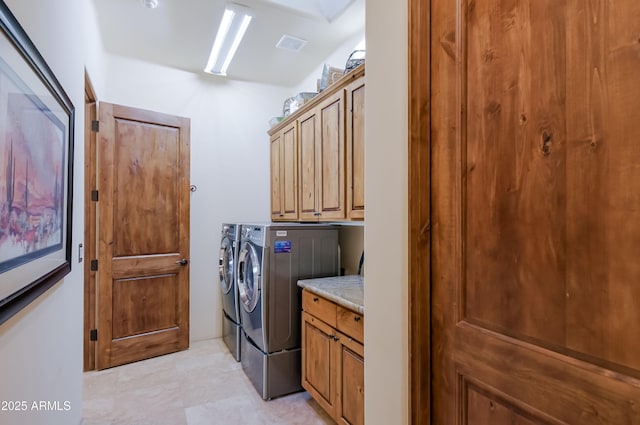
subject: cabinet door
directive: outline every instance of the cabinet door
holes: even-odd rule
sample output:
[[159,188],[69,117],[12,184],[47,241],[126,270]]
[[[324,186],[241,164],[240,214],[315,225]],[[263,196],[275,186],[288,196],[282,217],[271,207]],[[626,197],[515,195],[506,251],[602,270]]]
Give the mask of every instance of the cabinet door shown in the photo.
[[284,212],[282,209],[282,191],[280,175],[281,177],[281,161],[282,139],[282,135],[280,131],[271,137],[270,142],[270,173],[271,195],[271,216],[274,221],[281,219]]
[[346,178],[347,192],[347,213],[349,218],[353,220],[360,220],[364,219],[364,134],[365,112],[365,80],[363,76],[355,82],[348,86],[346,90],[347,104],[346,108],[347,112],[346,126],[347,172]]
[[317,148],[318,130],[316,108],[303,115],[298,119],[299,127],[299,192],[300,220],[304,221],[317,220],[319,212],[319,202],[316,184],[318,173],[318,165]]
[[302,316],[302,385],[331,417],[335,417],[336,413],[337,385],[339,381],[337,375],[337,353],[335,341],[335,331],[323,322],[303,311]]
[[344,92],[341,91],[319,105],[311,111],[299,118],[299,141],[300,157],[299,161],[300,175],[299,185],[300,195],[300,221],[326,221],[344,219],[345,215],[345,147],[344,122],[345,118],[344,109]]
[[280,170],[282,213],[282,218],[286,220],[295,220],[298,218],[297,185],[298,172],[297,163],[297,127],[295,122],[290,127],[283,129],[282,133],[281,150],[281,166]]
[[364,347],[352,339],[341,333],[337,333],[336,348],[338,355],[339,383],[339,396],[336,405],[336,414],[335,419],[340,423],[352,425],[364,425]]
[[278,221],[295,220],[298,218],[297,187],[297,129],[296,123],[294,122],[271,137],[271,146],[270,150],[271,164],[271,216],[273,221]]
[[345,219],[345,145],[344,122],[345,118],[344,107],[344,91],[341,91],[318,106],[318,114],[320,137],[317,141],[317,155],[319,159],[318,169],[320,172],[317,179],[318,196],[320,203],[320,220]]

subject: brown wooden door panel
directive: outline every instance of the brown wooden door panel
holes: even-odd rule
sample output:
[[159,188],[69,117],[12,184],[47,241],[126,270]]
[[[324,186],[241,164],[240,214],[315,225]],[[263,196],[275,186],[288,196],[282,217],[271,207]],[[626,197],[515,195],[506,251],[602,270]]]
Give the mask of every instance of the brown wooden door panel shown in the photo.
[[284,217],[288,219],[297,219],[298,213],[298,204],[297,200],[298,196],[297,180],[298,176],[297,139],[296,122],[291,127],[283,130],[282,161],[282,197]]
[[156,254],[152,256],[135,256],[114,258],[112,261],[112,278],[117,279],[126,278],[152,274],[179,273],[182,266],[179,263],[183,257],[180,253],[172,253],[170,254]]
[[321,397],[325,404],[333,410],[335,386],[334,377],[332,372],[333,352],[333,338],[334,333],[332,329],[319,320],[303,312],[304,318],[303,324],[305,335],[304,340],[305,362],[304,366],[303,381],[310,390]]
[[339,385],[338,400],[338,412],[337,419],[339,423],[351,425],[364,425],[364,347],[360,344],[349,337],[341,333],[337,333],[338,340],[336,342],[340,365],[339,365],[341,381]]
[[596,2],[540,0],[463,0],[431,3],[432,221],[432,419],[434,423],[505,424],[640,424],[640,307],[640,264],[635,258],[640,249],[640,196],[640,150],[635,142],[640,138],[640,122],[634,115],[640,108],[640,50],[639,35],[640,2]]
[[640,2],[608,2],[601,4],[584,4],[574,1],[570,13],[579,13],[568,20],[567,97],[572,100],[570,112],[567,116],[567,139],[572,148],[567,150],[567,161],[573,165],[567,172],[567,185],[572,189],[567,191],[567,242],[581,254],[567,256],[567,346],[596,358],[631,368],[640,379],[640,339],[631,335],[639,335],[640,311],[637,301],[640,297],[640,264],[632,253],[640,250],[640,227],[637,219],[640,201],[637,195],[640,191],[640,151],[636,142],[640,137],[640,122],[636,111],[640,110],[640,37]]
[[115,118],[116,141],[113,166],[115,173],[113,206],[114,216],[114,233],[113,256],[118,257],[175,252],[179,251],[179,239],[175,237],[179,232],[179,206],[176,202],[181,182],[178,177],[180,145],[179,128]]
[[318,119],[315,109],[298,119],[299,125],[299,192],[300,220],[313,220],[317,218],[315,215],[319,208],[319,203],[316,185],[318,169],[317,145],[319,137],[316,120]]
[[282,197],[281,170],[282,166],[281,162],[282,138],[282,133],[278,133],[271,137],[270,144],[270,166],[271,188],[271,215],[273,220],[276,220],[280,218],[284,215]]
[[568,355],[556,353],[533,344],[527,343],[466,323],[461,323],[456,328],[455,354],[453,360],[456,370],[458,390],[462,390],[471,383],[511,407],[516,411],[525,412],[543,423],[582,424],[600,423],[615,424],[639,424],[640,416],[637,402],[640,398],[640,380],[621,374],[614,374],[609,370],[585,362]]
[[177,309],[175,301],[178,296],[178,279],[176,274],[121,279],[114,279],[113,286],[113,332],[112,336],[114,340],[160,330],[178,327]]
[[318,329],[307,324],[307,340],[305,341],[307,349],[307,353],[313,352],[318,353],[307,359],[307,380],[314,388],[326,401],[330,401],[330,387],[331,379],[329,379],[329,364],[325,362],[330,359],[330,353],[331,341],[329,337]]
[[347,100],[346,108],[347,116],[346,141],[347,145],[347,209],[350,219],[364,219],[364,146],[365,98],[365,84],[364,77],[363,77],[346,88]]
[[319,167],[320,179],[317,183],[319,191],[321,219],[336,219],[345,218],[345,176],[346,170],[345,165],[346,153],[344,143],[345,139],[344,124],[344,90],[339,95],[318,106],[320,125],[320,135],[317,155],[320,160]]
[[468,425],[491,425],[495,424],[528,425],[548,424],[550,422],[542,421],[526,411],[521,410],[505,401],[501,400],[482,388],[474,385],[466,381],[463,381],[463,404],[465,407],[465,413],[461,423]]
[[186,349],[182,342],[182,330],[179,328],[172,328],[158,332],[148,333],[137,336],[134,338],[125,338],[113,340],[110,345],[109,358],[111,363],[108,367],[120,365],[154,357]]
[[98,182],[99,186],[98,227],[98,357],[97,365],[99,369],[188,348],[189,335],[189,119],[105,103],[100,103],[100,127],[98,149]]
[[[460,82],[466,89],[459,94],[460,107],[470,112],[461,123],[460,139],[467,185],[461,187],[465,211],[465,272],[466,317],[502,329],[555,344],[564,342],[565,328],[556,325],[565,305],[564,287],[557,282],[564,280],[564,245],[565,150],[566,144],[562,132],[565,120],[564,70],[565,46],[557,37],[537,37],[547,29],[563,33],[562,2],[543,1],[525,11],[528,0],[501,5],[482,0],[460,21],[466,30],[463,36],[463,61]],[[500,282],[500,292],[486,290],[495,282]],[[511,30],[508,24],[522,31]]]

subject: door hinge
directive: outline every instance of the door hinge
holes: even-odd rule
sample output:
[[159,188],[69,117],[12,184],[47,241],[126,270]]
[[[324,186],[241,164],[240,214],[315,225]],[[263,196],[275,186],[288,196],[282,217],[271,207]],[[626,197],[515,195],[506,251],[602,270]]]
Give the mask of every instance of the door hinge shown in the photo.
[[97,329],[91,329],[90,332],[90,341],[97,341],[98,337],[97,339],[98,334]]
[[98,202],[99,198],[99,194],[98,190],[92,190],[91,193],[91,200],[94,202]]
[[91,125],[91,131],[95,132],[99,132],[99,121],[97,120],[92,120]]
[[90,261],[90,271],[98,271],[98,260],[96,259]]

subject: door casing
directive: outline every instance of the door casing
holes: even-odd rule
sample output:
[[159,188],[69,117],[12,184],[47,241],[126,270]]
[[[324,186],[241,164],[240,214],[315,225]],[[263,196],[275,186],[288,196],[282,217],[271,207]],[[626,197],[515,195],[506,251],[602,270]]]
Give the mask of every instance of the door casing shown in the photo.
[[85,68],[85,98],[84,153],[84,219],[85,223],[84,232],[84,326],[83,333],[84,347],[83,352],[84,364],[83,369],[87,371],[96,369],[95,361],[96,341],[91,341],[91,331],[96,328],[96,272],[91,270],[91,259],[97,258],[96,245],[97,241],[96,232],[96,204],[91,199],[91,191],[96,188],[96,132],[92,130],[92,122],[97,120],[97,97],[89,76]]
[[422,260],[409,262],[409,319],[409,395],[409,419],[413,425],[430,423],[431,377],[431,348],[430,343],[431,301],[430,261],[431,253],[430,190],[431,186],[430,175],[430,79],[430,61],[431,31],[430,18],[431,0],[409,0],[408,44],[409,58],[409,102],[408,181],[409,217],[408,254],[409,258]]

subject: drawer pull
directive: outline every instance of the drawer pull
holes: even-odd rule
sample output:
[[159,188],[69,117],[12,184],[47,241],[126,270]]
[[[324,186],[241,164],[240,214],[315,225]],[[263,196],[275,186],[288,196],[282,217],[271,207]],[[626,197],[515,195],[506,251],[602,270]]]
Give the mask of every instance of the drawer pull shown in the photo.
[[319,298],[318,300],[318,297],[314,297],[313,300],[313,302],[318,302]]
[[354,316],[354,320],[357,322],[359,322],[361,319],[361,317],[359,316]]

